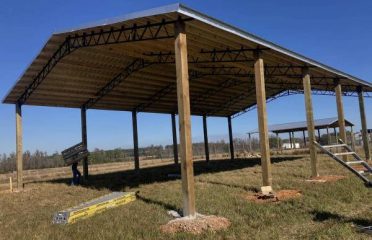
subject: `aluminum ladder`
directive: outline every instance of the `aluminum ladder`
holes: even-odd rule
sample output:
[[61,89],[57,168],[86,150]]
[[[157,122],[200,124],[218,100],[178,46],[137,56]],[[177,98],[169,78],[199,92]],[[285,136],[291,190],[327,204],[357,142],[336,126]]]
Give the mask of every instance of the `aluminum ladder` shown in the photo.
[[[366,186],[371,187],[372,187],[372,181],[365,177],[371,174],[372,174],[372,170],[371,166],[368,165],[368,163],[359,157],[356,152],[355,152],[346,144],[340,139],[338,140],[339,144],[330,145],[326,145],[322,146],[318,142],[314,141],[315,146],[317,146],[321,151],[325,153],[333,159],[340,163],[343,166],[353,173],[358,177],[364,182]],[[346,156],[350,155],[353,157],[353,161],[345,161],[338,156]],[[347,151],[345,151],[336,153],[331,152],[330,150],[332,149],[336,149],[338,148],[342,148]],[[364,168],[364,170],[356,170],[351,166],[362,165]]]

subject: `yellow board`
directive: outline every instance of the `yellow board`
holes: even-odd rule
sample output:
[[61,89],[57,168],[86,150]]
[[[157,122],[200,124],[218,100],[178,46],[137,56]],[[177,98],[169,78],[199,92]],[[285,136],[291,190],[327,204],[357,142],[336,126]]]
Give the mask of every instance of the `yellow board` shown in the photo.
[[59,212],[55,214],[53,219],[53,223],[58,224],[67,224],[74,223],[79,220],[87,218],[111,208],[126,204],[135,200],[137,195],[133,192],[115,192],[101,197],[79,205],[75,207]]

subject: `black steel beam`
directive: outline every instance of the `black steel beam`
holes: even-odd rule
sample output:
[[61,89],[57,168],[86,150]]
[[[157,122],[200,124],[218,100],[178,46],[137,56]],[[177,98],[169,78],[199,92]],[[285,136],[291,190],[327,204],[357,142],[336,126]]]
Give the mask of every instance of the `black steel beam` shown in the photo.
[[[189,54],[189,63],[222,63],[231,62],[229,63],[236,62],[253,62],[254,60],[251,53],[258,49],[245,48],[243,47],[239,49],[231,49],[227,48],[222,50],[218,50],[214,49],[210,50],[203,50],[203,49],[199,51],[198,55],[201,55],[201,57],[195,57]],[[174,52],[169,51],[167,52],[154,52],[144,53],[145,56],[160,58],[166,58],[168,63],[174,63]],[[261,49],[264,50],[270,50],[268,49]],[[247,56],[247,51],[249,53]]]
[[125,68],[122,72],[117,75],[109,82],[103,87],[95,94],[95,98],[91,98],[86,102],[82,105],[87,109],[90,108],[113,89],[126,79],[134,72],[138,71],[152,64],[147,63],[142,59],[135,59],[128,65]]
[[[150,40],[174,38],[173,24],[178,20],[167,21],[163,20],[160,22],[154,23],[148,22],[142,25],[133,24],[132,26],[122,26],[119,28],[111,28],[108,30],[92,31],[88,33],[75,34],[75,35],[66,37],[65,41],[62,43],[46,64],[29,85],[26,87],[24,92],[17,101],[20,105],[24,104],[31,95],[37,88],[56,65],[60,60],[72,52],[80,48],[104,45],[130,42]],[[188,21],[193,19],[188,18],[187,19],[183,19],[183,21]]]

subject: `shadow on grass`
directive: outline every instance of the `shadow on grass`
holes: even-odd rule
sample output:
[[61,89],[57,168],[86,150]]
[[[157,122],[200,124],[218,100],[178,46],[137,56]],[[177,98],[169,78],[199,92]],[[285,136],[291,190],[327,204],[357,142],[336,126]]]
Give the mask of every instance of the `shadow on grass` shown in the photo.
[[259,192],[260,190],[259,188],[250,186],[243,186],[235,184],[224,183],[216,181],[212,181],[200,180],[197,182],[204,183],[205,183],[217,185],[224,186],[232,188],[236,188],[241,189],[245,191],[255,192]]
[[327,221],[329,220],[333,220],[346,223],[352,223],[358,225],[367,226],[371,226],[372,224],[372,220],[370,219],[354,218],[350,218],[326,211],[319,211],[316,210],[309,212],[314,215],[313,220],[319,222]]
[[[114,191],[123,190],[123,188],[130,188],[137,187],[142,184],[150,184],[156,182],[165,182],[174,180],[174,178],[168,177],[168,174],[180,174],[180,165],[168,164],[169,165],[156,166],[140,169],[139,174],[134,170],[126,170],[115,172],[93,175],[89,176],[89,181],[81,185],[86,187],[98,189],[106,188]],[[194,162],[194,175],[199,175],[205,173],[212,173],[235,170],[252,167],[260,165],[260,158],[251,158],[247,159],[237,159],[233,160],[229,159],[217,160],[212,160],[208,163],[204,161],[200,161]],[[300,156],[287,156],[283,157],[272,157],[272,163],[277,163],[285,161],[293,161],[303,158]],[[64,178],[62,179],[58,179],[47,181],[45,182],[54,183],[63,183],[70,184],[71,178]]]
[[181,212],[181,210],[179,209],[174,205],[169,204],[161,201],[155,200],[148,198],[145,197],[139,194],[136,195],[137,199],[149,204],[154,204],[160,206],[166,210],[176,210],[177,212]]

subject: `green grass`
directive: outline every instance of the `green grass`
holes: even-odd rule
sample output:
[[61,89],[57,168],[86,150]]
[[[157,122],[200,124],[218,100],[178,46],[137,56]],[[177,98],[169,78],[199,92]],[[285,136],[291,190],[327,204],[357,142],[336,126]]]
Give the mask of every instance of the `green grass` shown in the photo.
[[[356,231],[352,224],[372,225],[371,189],[366,188],[359,180],[328,158],[320,160],[321,174],[345,174],[347,178],[333,183],[315,184],[305,182],[309,175],[309,158],[287,157],[273,160],[273,189],[297,189],[302,191],[303,197],[276,204],[255,204],[244,199],[244,195],[256,190],[261,185],[261,171],[258,159],[230,160],[213,161],[208,165],[202,162],[195,163],[196,205],[199,213],[219,215],[227,218],[233,223],[228,230],[214,233],[208,232],[198,236],[183,233],[172,235],[163,234],[159,229],[160,225],[167,223],[170,219],[166,212],[170,209],[182,209],[181,180],[168,180],[167,173],[178,172],[174,166],[154,167],[142,170],[141,176],[137,177],[130,171],[92,176],[88,185],[81,187],[71,187],[66,184],[68,180],[58,180],[49,182],[28,184],[24,193],[0,193],[0,239],[367,239],[372,237]],[[138,201],[113,209],[71,225],[54,225],[50,222],[55,212],[108,193],[113,190],[140,191]]]

